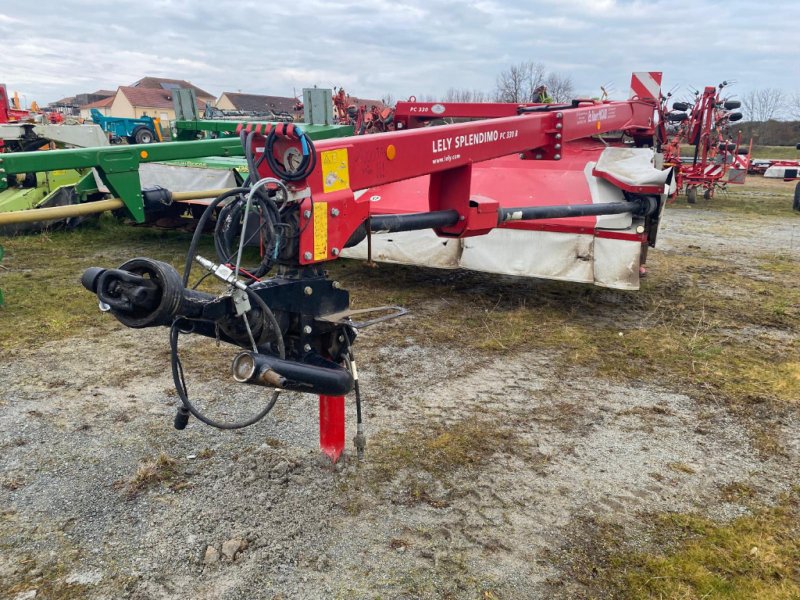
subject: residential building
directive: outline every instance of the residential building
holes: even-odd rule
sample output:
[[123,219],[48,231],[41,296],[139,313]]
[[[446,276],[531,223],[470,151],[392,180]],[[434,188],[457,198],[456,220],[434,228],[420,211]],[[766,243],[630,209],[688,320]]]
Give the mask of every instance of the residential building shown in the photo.
[[[161,89],[145,87],[135,87],[126,86],[118,88],[107,114],[115,117],[136,118],[147,116],[159,118],[163,121],[172,121],[176,118],[173,103],[173,89]],[[197,109],[199,115],[204,110],[206,101],[197,98]],[[206,95],[206,99],[211,98]]]
[[202,100],[204,106],[207,102],[213,104],[215,101],[215,96],[206,91],[185,80],[153,77],[146,76],[132,84],[128,87],[160,90],[189,89],[193,89],[198,100]]
[[86,120],[91,118],[91,109],[97,109],[102,114],[106,116],[110,115],[110,107],[114,100],[114,94],[106,98],[80,106],[80,118]]

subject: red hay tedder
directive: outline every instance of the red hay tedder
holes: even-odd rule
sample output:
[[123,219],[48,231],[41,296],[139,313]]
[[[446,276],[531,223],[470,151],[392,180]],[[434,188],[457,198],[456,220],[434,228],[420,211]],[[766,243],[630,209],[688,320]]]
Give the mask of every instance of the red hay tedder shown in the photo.
[[[749,167],[752,142],[747,148],[741,145],[741,132],[734,141],[730,135],[730,123],[740,120],[743,114],[734,111],[742,105],[739,101],[727,99],[721,95],[728,82],[724,82],[716,87],[707,85],[702,93],[698,92],[693,103],[675,102],[668,108],[669,94],[660,98],[658,134],[665,166],[672,166],[675,171],[676,193],[685,192],[688,203],[695,203],[700,189],[705,199],[713,198],[716,188],[723,188],[728,184],[744,184]],[[693,157],[687,163],[681,156],[681,144],[694,146]]]

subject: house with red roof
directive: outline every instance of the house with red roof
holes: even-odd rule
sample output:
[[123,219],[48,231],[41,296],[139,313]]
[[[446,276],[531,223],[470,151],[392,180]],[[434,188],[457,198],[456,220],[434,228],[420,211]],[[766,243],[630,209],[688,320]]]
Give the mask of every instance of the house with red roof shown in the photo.
[[91,119],[91,109],[97,109],[102,115],[109,116],[110,107],[114,99],[114,93],[112,92],[110,96],[97,101],[82,105],[79,107],[80,113],[80,117],[85,120]]
[[[122,86],[119,87],[109,108],[109,115],[116,117],[137,118],[148,116],[167,122],[174,120],[175,116],[173,101],[174,90]],[[197,104],[198,114],[203,112],[206,102],[197,97]]]

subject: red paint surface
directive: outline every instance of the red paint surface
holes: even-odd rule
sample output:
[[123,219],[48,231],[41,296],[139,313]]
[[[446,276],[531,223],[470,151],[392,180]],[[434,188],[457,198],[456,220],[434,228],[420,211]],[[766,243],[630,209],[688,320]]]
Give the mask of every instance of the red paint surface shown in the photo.
[[322,451],[331,458],[334,463],[337,461],[344,449],[345,441],[345,398],[341,396],[319,396],[319,405],[320,446]]

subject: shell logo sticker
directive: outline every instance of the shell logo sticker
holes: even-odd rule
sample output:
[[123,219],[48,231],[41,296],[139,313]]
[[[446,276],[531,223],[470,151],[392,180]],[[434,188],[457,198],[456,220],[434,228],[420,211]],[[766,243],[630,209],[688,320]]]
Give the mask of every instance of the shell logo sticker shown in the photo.
[[436,103],[438,104],[434,104],[431,108],[431,112],[435,114],[440,115],[444,113],[446,109],[444,105],[440,104]]

